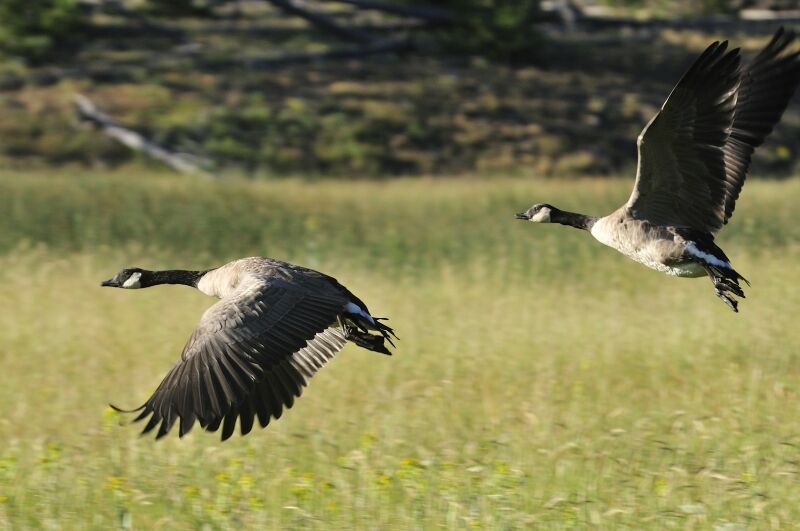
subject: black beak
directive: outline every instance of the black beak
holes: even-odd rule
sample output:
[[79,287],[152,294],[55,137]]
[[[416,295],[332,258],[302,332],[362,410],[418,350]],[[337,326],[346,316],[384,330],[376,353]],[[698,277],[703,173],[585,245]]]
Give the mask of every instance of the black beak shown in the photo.
[[116,279],[111,279],[109,280],[104,281],[99,285],[102,287],[118,287],[120,286]]
[[530,220],[530,217],[528,213],[526,212],[520,212],[522,213],[518,213],[515,215],[516,219],[525,220]]

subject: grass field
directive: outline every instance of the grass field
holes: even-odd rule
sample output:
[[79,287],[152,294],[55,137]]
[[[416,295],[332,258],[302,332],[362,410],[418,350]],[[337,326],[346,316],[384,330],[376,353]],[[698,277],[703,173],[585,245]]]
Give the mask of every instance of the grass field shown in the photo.
[[[672,279],[645,269],[571,229],[515,222],[513,214],[537,201],[603,214],[626,199],[631,180],[403,180],[388,182],[205,182],[161,176],[40,175],[0,173],[0,528],[184,529],[205,528],[433,529],[600,528],[781,529],[800,521],[800,338],[795,317],[800,314],[800,229],[797,224],[800,181],[748,183],[735,216],[718,241],[752,285],[737,316],[718,301],[708,280]],[[97,284],[124,266],[201,268],[255,253],[283,258],[330,272],[364,299],[376,315],[388,315],[402,340],[391,359],[348,346],[313,382],[291,411],[265,430],[219,443],[218,436],[201,432],[154,442],[105,405],[135,406],[146,399],[174,361],[202,311],[213,301],[193,290],[169,286],[135,292],[101,289]]]

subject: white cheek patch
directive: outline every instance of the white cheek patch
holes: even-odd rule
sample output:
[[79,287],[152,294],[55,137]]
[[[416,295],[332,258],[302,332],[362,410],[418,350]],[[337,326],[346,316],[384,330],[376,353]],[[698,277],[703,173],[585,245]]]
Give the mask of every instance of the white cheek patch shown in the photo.
[[131,275],[122,285],[123,288],[132,289],[140,288],[141,287],[140,283],[141,273],[137,272]]
[[529,219],[532,222],[550,222],[550,209],[542,209]]

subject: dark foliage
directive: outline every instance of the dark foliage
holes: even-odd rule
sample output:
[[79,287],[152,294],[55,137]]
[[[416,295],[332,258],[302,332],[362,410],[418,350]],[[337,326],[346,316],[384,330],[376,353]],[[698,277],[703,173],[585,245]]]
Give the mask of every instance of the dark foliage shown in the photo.
[[210,15],[215,4],[221,4],[226,2],[213,2],[198,0],[148,0],[146,4],[146,10],[154,15],[174,17],[205,16]]
[[433,32],[436,38],[448,51],[487,56],[499,60],[515,62],[530,62],[540,54],[542,39],[534,26],[538,14],[539,0],[442,0],[431,3],[451,11],[456,17],[454,24],[442,26]]
[[36,64],[57,59],[74,51],[80,43],[81,31],[85,23],[85,16],[74,0],[3,0],[0,4],[0,50],[7,55],[20,57],[32,64]]

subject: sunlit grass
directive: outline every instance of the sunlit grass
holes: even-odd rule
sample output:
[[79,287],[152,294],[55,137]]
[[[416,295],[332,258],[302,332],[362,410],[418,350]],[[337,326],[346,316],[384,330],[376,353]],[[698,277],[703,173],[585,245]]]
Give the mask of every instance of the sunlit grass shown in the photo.
[[[737,524],[749,528],[789,527],[800,518],[798,505],[800,336],[796,330],[800,293],[795,286],[800,256],[794,206],[800,199],[799,183],[749,182],[731,226],[719,241],[753,285],[736,316],[717,299],[708,280],[672,279],[640,267],[573,230],[515,222],[513,213],[537,201],[600,214],[626,199],[629,182],[621,180],[545,181],[404,181],[389,183],[204,183],[194,181],[88,177],[3,176],[0,214],[4,227],[0,265],[0,527],[187,528],[432,528],[709,527]],[[145,291],[102,290],[97,284],[123,266],[200,267],[251,254],[271,254],[330,272],[363,298],[375,314],[390,316],[402,340],[394,357],[379,356],[350,346],[318,375],[292,410],[265,430],[221,444],[216,436],[199,431],[157,442],[144,438],[106,403],[133,407],[145,399],[177,357],[200,313],[213,301],[187,288],[167,286]]]

